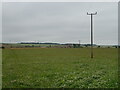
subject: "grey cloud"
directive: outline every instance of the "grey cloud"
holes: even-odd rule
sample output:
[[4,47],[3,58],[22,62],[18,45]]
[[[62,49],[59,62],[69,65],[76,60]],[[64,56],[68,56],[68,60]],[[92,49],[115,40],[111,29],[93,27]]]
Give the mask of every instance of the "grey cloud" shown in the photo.
[[[117,27],[117,3],[67,3],[63,2],[65,3],[3,3],[3,42],[7,42],[11,40],[20,42],[21,41],[34,41],[38,40],[43,42],[47,41],[62,42],[60,43],[71,42],[76,42],[81,39],[81,43],[90,43],[90,16],[86,16],[86,12],[90,12],[97,11],[98,13],[94,18],[94,33],[95,41],[93,41],[97,44],[117,44],[117,32],[118,34]],[[109,40],[109,42],[105,41]]]

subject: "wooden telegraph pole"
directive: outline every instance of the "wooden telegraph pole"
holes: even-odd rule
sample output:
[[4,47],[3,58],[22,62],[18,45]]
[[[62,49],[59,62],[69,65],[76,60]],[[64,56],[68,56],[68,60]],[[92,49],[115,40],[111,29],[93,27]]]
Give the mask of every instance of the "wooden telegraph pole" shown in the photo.
[[97,13],[98,12],[92,13],[88,13],[87,11],[87,15],[91,15],[91,58],[93,58],[93,15],[96,15]]

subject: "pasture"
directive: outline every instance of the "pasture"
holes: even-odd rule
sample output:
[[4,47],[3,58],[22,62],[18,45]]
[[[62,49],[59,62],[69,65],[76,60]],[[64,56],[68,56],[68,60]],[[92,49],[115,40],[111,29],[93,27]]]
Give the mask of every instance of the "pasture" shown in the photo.
[[2,49],[0,49],[0,90],[2,87]]
[[90,48],[15,48],[11,49],[3,49],[2,54],[2,74],[3,72],[2,81],[2,87],[5,88],[63,88],[61,87],[68,88],[117,88],[118,86],[118,49],[114,48],[94,48],[94,57],[92,60],[90,57]]

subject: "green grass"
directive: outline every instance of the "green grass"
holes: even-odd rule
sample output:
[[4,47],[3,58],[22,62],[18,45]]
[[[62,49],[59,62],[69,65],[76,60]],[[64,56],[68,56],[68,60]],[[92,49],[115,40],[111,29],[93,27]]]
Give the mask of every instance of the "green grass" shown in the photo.
[[2,82],[3,88],[57,88],[61,87],[68,88],[117,88],[118,86],[118,57],[117,53],[118,53],[117,49],[113,48],[95,48],[94,51],[94,57],[92,60],[90,57],[90,49],[88,48],[38,48],[34,48],[32,49],[4,49],[3,52],[2,56],[3,60],[2,62],[3,66],[2,70],[3,72]]
[[0,90],[2,87],[2,49],[0,49]]

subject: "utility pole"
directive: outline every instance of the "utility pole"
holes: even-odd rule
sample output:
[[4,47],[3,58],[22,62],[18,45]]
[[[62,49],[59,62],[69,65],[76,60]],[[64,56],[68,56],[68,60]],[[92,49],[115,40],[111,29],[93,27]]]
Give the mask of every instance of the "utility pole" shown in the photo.
[[80,39],[79,41],[79,48],[80,46]]
[[79,41],[79,46],[80,44],[80,39]]
[[93,58],[93,15],[96,15],[97,13],[98,12],[92,13],[88,13],[87,11],[87,15],[91,15],[91,58]]

